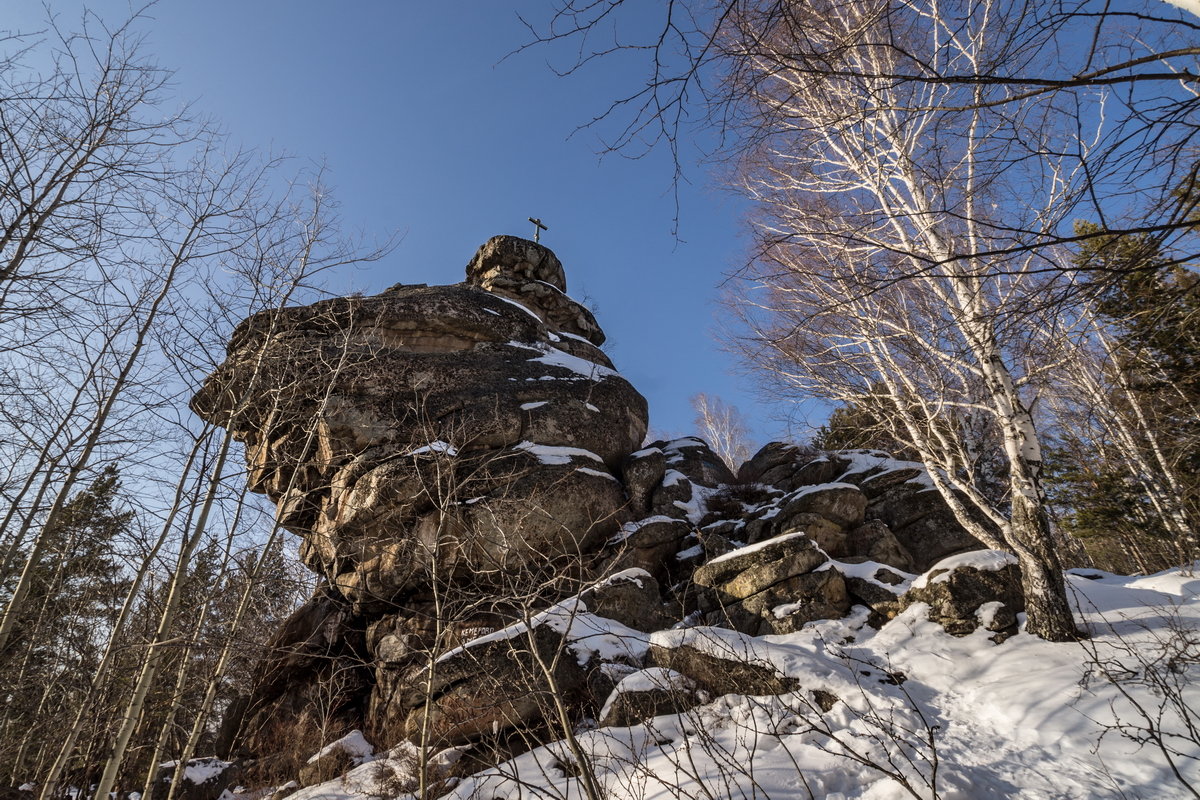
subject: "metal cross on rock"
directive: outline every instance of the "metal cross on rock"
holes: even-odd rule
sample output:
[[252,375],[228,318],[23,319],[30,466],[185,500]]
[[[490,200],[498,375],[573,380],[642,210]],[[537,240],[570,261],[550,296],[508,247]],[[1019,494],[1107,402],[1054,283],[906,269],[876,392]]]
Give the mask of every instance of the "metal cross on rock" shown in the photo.
[[534,238],[535,243],[540,242],[540,232],[544,230],[548,230],[548,227],[542,223],[542,221],[538,218],[529,217],[528,220],[533,223],[535,227]]

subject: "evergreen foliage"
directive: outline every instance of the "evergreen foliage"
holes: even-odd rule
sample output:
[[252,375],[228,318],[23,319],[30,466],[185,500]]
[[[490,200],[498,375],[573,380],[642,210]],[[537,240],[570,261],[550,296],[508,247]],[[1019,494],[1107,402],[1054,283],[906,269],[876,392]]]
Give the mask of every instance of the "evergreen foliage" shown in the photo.
[[[1090,288],[1095,296],[1095,311],[1113,342],[1111,363],[1107,365],[1112,390],[1106,400],[1116,414],[1142,418],[1128,428],[1155,431],[1153,442],[1144,437],[1137,444],[1152,462],[1156,454],[1179,485],[1178,509],[1193,532],[1200,528],[1200,278],[1192,265],[1173,260],[1160,239],[1146,234],[1103,235],[1103,226],[1082,221],[1075,226],[1080,235],[1091,235],[1076,253],[1076,267],[1093,275]],[[1195,557],[1188,542],[1180,541],[1164,523],[1163,511],[1155,506],[1143,476],[1114,454],[1112,444],[1095,435],[1089,437],[1080,427],[1064,428],[1052,458],[1052,489],[1065,529],[1084,542],[1101,565],[1114,570],[1154,571]]]
[[[120,553],[134,523],[134,513],[125,507],[118,467],[108,463],[90,485],[73,496],[45,530],[51,544],[35,567],[33,588],[0,659],[0,683],[7,689],[0,698],[7,730],[0,737],[0,773],[17,777],[30,765],[23,763],[29,748],[8,743],[50,740],[86,697],[113,614],[129,584]],[[22,563],[28,554],[22,551],[15,556]],[[12,586],[3,587],[9,597]]]

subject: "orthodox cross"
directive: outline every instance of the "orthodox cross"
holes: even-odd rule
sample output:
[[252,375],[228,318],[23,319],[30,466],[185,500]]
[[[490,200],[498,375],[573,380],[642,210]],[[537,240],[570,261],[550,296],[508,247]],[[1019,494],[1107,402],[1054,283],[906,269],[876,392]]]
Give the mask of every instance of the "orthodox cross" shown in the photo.
[[540,242],[540,232],[544,230],[548,230],[548,227],[544,225],[539,218],[528,217],[529,221],[535,225],[535,237],[534,239],[535,243]]

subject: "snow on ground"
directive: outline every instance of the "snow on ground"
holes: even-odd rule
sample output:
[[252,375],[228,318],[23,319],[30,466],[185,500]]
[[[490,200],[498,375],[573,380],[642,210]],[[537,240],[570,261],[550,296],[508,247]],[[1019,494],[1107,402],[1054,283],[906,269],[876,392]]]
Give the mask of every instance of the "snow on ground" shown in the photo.
[[367,798],[411,798],[416,785],[412,778],[414,765],[418,763],[417,748],[406,741],[376,759],[365,762],[332,781],[304,788],[286,796],[291,800],[363,800]]
[[[641,635],[573,607],[551,609],[547,618],[577,642],[594,637],[596,652],[620,645],[635,655],[649,645],[686,645],[711,654],[748,660],[799,681],[800,691],[769,697],[724,696],[683,714],[661,716],[641,726],[579,730],[576,739],[587,755],[600,790],[611,800],[758,798],[807,798],[835,800],[896,800],[900,798],[1067,800],[1106,798],[1153,800],[1192,796],[1147,732],[1163,732],[1181,778],[1200,786],[1200,744],[1184,730],[1180,712],[1196,725],[1200,697],[1200,580],[1176,570],[1145,577],[1127,577],[1078,569],[1068,574],[1069,590],[1091,638],[1083,643],[1049,643],[1023,633],[996,645],[985,630],[957,639],[926,618],[926,606],[916,604],[877,631],[866,625],[867,610],[859,607],[848,618],[812,624],[796,634],[756,637],[704,626]],[[450,796],[467,798],[585,798],[575,754],[557,742],[463,780]],[[367,790],[336,795],[312,790],[302,799],[375,797]],[[630,679],[641,688],[644,676]]]
[[[213,757],[204,757],[190,760],[185,764],[183,779],[188,783],[199,785],[219,776],[233,763]],[[178,761],[167,761],[159,764],[159,770],[177,770]]]

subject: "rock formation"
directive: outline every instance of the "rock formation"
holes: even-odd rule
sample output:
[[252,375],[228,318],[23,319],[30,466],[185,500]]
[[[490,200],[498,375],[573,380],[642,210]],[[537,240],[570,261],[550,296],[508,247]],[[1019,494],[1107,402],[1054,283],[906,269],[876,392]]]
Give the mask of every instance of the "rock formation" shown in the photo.
[[[282,759],[283,742],[309,756],[329,741],[300,741],[316,729],[338,735],[360,728],[378,748],[411,743],[464,747],[460,774],[562,734],[561,727],[588,719],[619,725],[727,691],[789,691],[788,681],[699,645],[690,632],[722,631],[723,640],[794,632],[813,620],[844,616],[857,605],[882,621],[912,602],[926,602],[955,634],[973,629],[988,592],[1003,584],[984,624],[999,633],[1009,628],[1021,601],[1008,572],[986,575],[948,568],[946,576],[909,591],[915,576],[950,555],[979,549],[941,502],[920,465],[865,451],[822,453],[783,443],[770,443],[735,473],[696,438],[642,445],[647,425],[646,403],[599,349],[605,338],[591,313],[567,296],[563,266],[546,247],[514,237],[495,237],[467,265],[467,281],[451,286],[397,285],[376,296],[344,298],[256,315],[235,329],[227,357],[192,402],[198,415],[229,428],[245,443],[251,486],[277,503],[283,525],[302,538],[302,558],[325,582],[272,640],[248,697],[225,715],[225,751],[255,758],[276,778],[297,777],[298,765]],[[983,587],[964,603],[955,600],[959,586]]]

